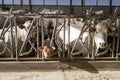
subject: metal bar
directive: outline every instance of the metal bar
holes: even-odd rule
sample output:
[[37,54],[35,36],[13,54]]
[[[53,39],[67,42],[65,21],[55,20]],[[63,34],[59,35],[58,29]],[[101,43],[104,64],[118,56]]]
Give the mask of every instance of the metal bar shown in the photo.
[[120,47],[119,44],[120,46],[120,35],[119,37],[120,33],[120,18],[118,18],[117,21],[117,29],[118,27],[117,32],[118,36],[117,37],[117,42],[116,55],[116,60],[118,60],[120,49],[119,51]]
[[39,49],[39,33],[40,21],[41,18],[38,18],[37,21],[37,58],[39,58],[40,57],[38,47]]
[[109,4],[110,10],[109,8],[109,13],[112,14],[113,8],[112,4],[112,0],[109,0]]
[[[70,45],[70,19],[71,19],[69,14],[68,19],[68,45]],[[68,59],[69,61],[72,57],[72,55],[70,53],[70,48],[68,46]]]
[[19,0],[22,2],[20,2],[21,6],[21,9],[23,9],[23,0]]
[[56,13],[57,18],[56,16],[56,22],[55,26],[53,30],[52,37],[50,43],[50,47],[51,47],[53,43],[52,43],[54,39],[55,34],[57,29],[59,16],[60,12],[60,8],[58,8],[59,11],[57,15]]
[[65,46],[66,48],[65,41],[65,36],[66,38],[65,33],[66,35],[65,31],[66,25],[66,21],[64,17],[64,20],[63,27],[64,25],[63,30],[63,36],[64,34],[63,39],[63,59],[65,56]]
[[14,8],[14,0],[12,0],[12,8]]
[[[13,20],[14,19],[10,18],[10,26],[11,38],[11,51],[13,52],[13,30],[12,31],[13,25]],[[15,53],[13,53],[11,54],[11,58],[13,58],[13,54]]]
[[32,11],[32,7],[31,0],[29,0],[29,11],[31,12]]
[[4,11],[4,0],[2,0],[2,11]]
[[[41,27],[42,39],[42,47],[44,47],[44,17],[42,15],[41,20]],[[42,50],[42,59],[45,60],[44,54]]]
[[15,42],[16,54],[16,60],[18,60],[18,39],[17,36],[18,38],[17,33],[17,27],[16,20],[16,16],[14,20],[15,33]]

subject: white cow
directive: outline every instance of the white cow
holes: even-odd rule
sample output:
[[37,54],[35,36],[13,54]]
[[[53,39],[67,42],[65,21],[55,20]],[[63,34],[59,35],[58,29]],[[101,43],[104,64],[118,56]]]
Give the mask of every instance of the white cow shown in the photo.
[[[100,21],[100,22],[96,24],[95,28],[95,32],[93,33],[88,31],[90,30],[88,28],[82,35],[81,43],[82,42],[85,46],[85,44],[88,39],[89,37],[90,39],[90,33],[92,37],[95,42],[96,51],[95,55],[98,56],[99,55],[98,52],[99,54],[99,49],[105,49],[109,46],[107,46],[107,38],[108,32],[107,34],[108,30],[108,25],[107,21]],[[76,25],[71,24],[70,27],[70,35],[69,33],[70,37],[70,43],[71,43],[76,40],[81,32],[81,30],[84,24],[84,22],[80,22],[78,27],[78,24],[76,28]],[[59,30],[58,36],[62,41],[65,40],[65,44],[64,42],[65,46],[65,50],[67,50],[68,40],[68,33],[69,29],[68,31],[68,26],[67,24],[64,31],[63,27],[60,32]],[[62,25],[57,28],[60,28],[64,25]],[[107,51],[105,50],[105,54],[108,50]],[[65,32],[65,37],[64,35]],[[80,38],[79,41],[80,43]],[[85,27],[87,27],[86,25]]]
[[[6,27],[4,31],[5,31],[7,32],[3,33],[3,29],[0,29],[0,33],[1,37],[0,42],[0,52],[1,52],[5,49],[5,45],[9,48],[10,50],[11,46],[12,45],[13,45],[13,51],[11,52],[15,53],[16,46],[15,45],[15,33],[16,35],[15,31],[16,33],[15,29],[15,25],[12,29],[12,30],[11,32],[11,28],[8,29],[8,31]],[[17,41],[18,46],[18,50],[17,50],[19,53],[20,49],[20,48],[28,33],[28,28],[30,27],[31,23],[31,21],[27,21],[22,25],[18,25],[17,28],[17,39],[18,43]],[[8,49],[6,49],[5,53],[9,54],[10,53]],[[13,38],[12,39],[11,33],[12,31]],[[5,44],[6,45],[3,44],[4,41]],[[12,42],[13,44],[11,44]]]

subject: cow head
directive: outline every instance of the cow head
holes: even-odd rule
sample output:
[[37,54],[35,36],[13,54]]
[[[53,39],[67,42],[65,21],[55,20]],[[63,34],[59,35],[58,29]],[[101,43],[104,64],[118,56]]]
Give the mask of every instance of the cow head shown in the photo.
[[107,42],[108,28],[108,24],[106,22],[102,21],[96,25],[96,29],[95,33],[94,37],[95,35],[95,39],[96,47],[99,48],[106,48]]
[[45,58],[49,58],[54,52],[55,51],[55,47],[50,47],[46,45],[44,47],[40,47],[37,49],[41,52],[43,52]]
[[[108,23],[104,21],[100,21],[100,22],[96,24],[94,31],[93,29],[94,35],[94,39],[96,47],[96,51],[95,56],[99,56],[107,53],[108,49],[108,42],[107,44],[108,32],[109,28],[108,27]],[[102,51],[102,52],[101,53],[101,51]]]

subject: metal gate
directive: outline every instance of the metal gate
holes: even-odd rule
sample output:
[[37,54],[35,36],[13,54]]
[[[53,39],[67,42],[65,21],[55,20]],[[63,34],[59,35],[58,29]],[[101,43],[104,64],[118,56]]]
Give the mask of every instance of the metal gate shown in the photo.
[[[68,60],[78,59],[85,60],[97,60],[102,59],[119,60],[120,50],[120,27],[120,19],[117,12],[118,8],[117,6],[116,8],[108,26],[109,27],[111,27],[114,22],[114,24],[116,29],[108,34],[110,37],[109,41],[110,40],[109,44],[110,44],[109,48],[109,52],[106,53],[110,55],[104,56],[95,56],[95,54],[97,51],[95,49],[95,43],[86,43],[88,44],[87,48],[82,42],[81,37],[86,30],[90,28],[90,24],[92,23],[92,20],[95,28],[95,24],[97,19],[95,15],[92,15],[92,8],[90,8],[89,13],[85,19],[85,24],[84,24],[80,34],[73,44],[72,48],[69,48],[70,44],[71,46],[70,39],[70,32],[72,19],[74,19],[75,18],[70,15],[71,14],[67,15],[60,14],[60,10],[58,10],[58,12],[54,14],[52,13],[47,14],[43,13],[37,13],[32,15],[26,14],[28,15],[23,15],[15,14],[12,10],[12,8],[8,14],[3,13],[1,16],[6,17],[5,21],[0,33],[0,44],[1,48],[0,55],[0,60],[65,60],[63,59]],[[26,32],[25,38],[22,42],[20,37],[19,39],[18,37],[19,35],[17,34],[22,34],[17,30],[18,25],[16,19],[19,17],[26,17],[30,18],[27,20],[31,21],[30,25],[27,31],[26,30],[27,28],[24,29]],[[49,47],[55,46],[56,49],[55,50],[52,55],[49,53],[49,57],[46,58],[43,50],[39,52],[39,48],[43,49],[45,45],[45,41],[48,40],[49,40]],[[63,30],[63,36],[65,39],[65,32],[66,26],[68,26],[68,39],[67,50],[66,52],[66,47],[65,40],[61,41],[58,41],[58,35],[61,30]],[[51,20],[52,22],[52,26],[54,26],[54,29],[52,29],[52,34],[50,39],[49,36],[50,38],[48,31],[45,26],[45,22],[46,24],[48,19],[48,24]],[[81,53],[83,54],[73,56],[74,49],[77,45],[80,40],[82,44],[78,46],[81,46],[82,48],[76,53]],[[80,51],[86,50],[87,52],[87,56],[84,56],[85,53]],[[90,39],[91,40],[94,42],[94,40],[91,36]],[[45,38],[47,34],[47,38],[45,40]],[[9,25],[6,27],[7,23]],[[61,25],[62,25],[62,27],[58,27]],[[87,25],[89,27],[84,27]],[[66,22],[67,23],[69,24],[66,25]],[[21,43],[20,45],[17,43]],[[8,35],[10,36],[5,36]]]

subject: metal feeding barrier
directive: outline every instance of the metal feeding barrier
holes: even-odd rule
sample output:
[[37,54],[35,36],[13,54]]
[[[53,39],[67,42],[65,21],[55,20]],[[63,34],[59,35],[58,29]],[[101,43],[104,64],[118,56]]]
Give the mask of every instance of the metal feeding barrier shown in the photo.
[[[90,30],[91,26],[92,23],[93,25],[92,29],[93,28],[95,28],[96,24],[98,19],[97,19],[96,15],[93,15],[93,8],[91,7],[89,11],[89,13],[85,19],[84,24],[81,29],[81,31],[77,38],[75,39],[73,45],[72,43],[72,48],[68,47],[71,45],[70,38],[71,35],[70,32],[72,24],[71,23],[73,18],[70,14],[66,15],[60,14],[59,9],[57,14],[51,14],[37,13],[33,15],[28,14],[20,15],[19,12],[13,12],[11,8],[11,11],[7,13],[4,13],[4,12],[0,15],[6,17],[6,19],[2,28],[1,30],[0,28],[1,33],[0,34],[0,47],[2,44],[3,48],[4,49],[0,50],[0,60],[19,60],[60,60],[64,59],[71,60],[75,59],[88,60],[97,60],[102,59],[119,60],[120,52],[120,18],[117,14],[118,7],[117,6],[112,17],[108,23],[108,27],[111,28],[112,28],[113,25],[112,25],[114,22],[115,30],[111,32],[107,35],[110,36],[110,43],[109,41],[110,46],[109,47],[109,51],[106,53],[110,55],[100,56],[95,56],[97,52],[97,50],[95,50],[95,39],[91,36],[96,34],[94,33],[90,34],[90,39],[89,37],[90,42],[89,40],[86,47],[82,41],[82,37],[85,32]],[[18,38],[19,34],[17,26],[18,26],[16,19],[19,17],[23,17],[32,18],[31,20],[31,24],[28,29],[27,32],[26,36],[24,41],[22,41]],[[43,50],[45,45],[46,47],[46,40],[49,40],[50,43],[48,44],[50,49],[53,45],[56,48],[52,55],[51,53],[47,54],[51,57],[45,57],[45,53],[42,49],[41,53],[39,50],[40,46]],[[45,25],[47,22],[47,18],[49,24],[49,21],[53,21],[52,22],[50,26],[54,26],[54,30],[53,28],[51,39],[49,36],[48,29],[47,30],[48,25],[47,23],[47,28]],[[62,29],[63,31],[63,36],[65,38],[62,40],[59,39],[59,34],[61,31]],[[82,44],[77,47],[81,46],[81,48],[76,52],[74,51],[79,42]],[[66,45],[65,43],[66,40],[65,39],[67,37],[69,43]],[[8,43],[5,38],[9,38],[10,36],[10,42]],[[67,31],[68,37],[66,34],[66,29],[68,29],[68,33]],[[9,36],[5,36],[9,34]],[[45,38],[46,36],[47,34],[47,38]],[[67,48],[67,50],[66,51],[66,47],[67,46]],[[8,23],[8,27],[7,25]]]

